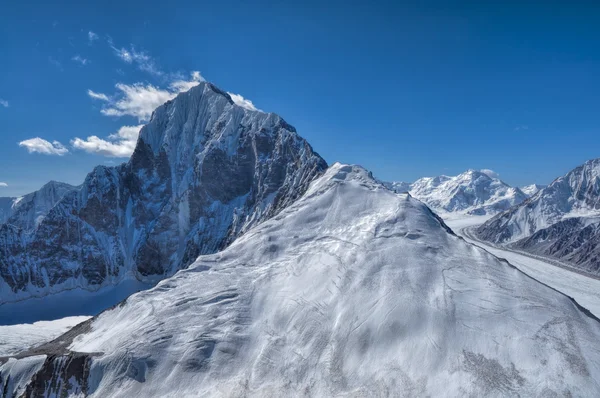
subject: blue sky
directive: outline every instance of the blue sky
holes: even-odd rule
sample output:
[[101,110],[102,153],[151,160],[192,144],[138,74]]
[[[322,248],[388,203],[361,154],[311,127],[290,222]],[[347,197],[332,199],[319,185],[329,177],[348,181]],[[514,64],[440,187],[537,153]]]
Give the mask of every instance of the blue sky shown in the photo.
[[424,176],[458,173],[469,168],[495,170],[509,184],[545,183],[588,159],[600,156],[600,6],[592,2],[557,5],[475,5],[470,2],[344,2],[216,2],[178,1],[175,7],[170,2],[126,1],[91,4],[17,1],[3,4],[0,16],[0,178],[0,196],[18,195],[34,190],[51,179],[79,184],[95,165],[125,162],[129,147],[149,108],[200,78],[195,72],[227,91],[241,95],[261,109],[278,113],[291,123],[329,163],[336,161],[362,164],[384,180],[412,180]]

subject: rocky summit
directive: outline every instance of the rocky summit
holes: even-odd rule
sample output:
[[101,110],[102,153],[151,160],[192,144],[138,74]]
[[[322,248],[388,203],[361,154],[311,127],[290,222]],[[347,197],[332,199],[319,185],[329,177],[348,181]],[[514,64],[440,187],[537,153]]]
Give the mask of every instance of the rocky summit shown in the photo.
[[302,195],[312,181],[326,169],[327,164],[295,130],[279,116],[237,106],[228,94],[209,83],[203,82],[156,109],[147,125],[141,130],[135,151],[128,162],[116,167],[99,166],[89,173],[80,189],[70,191],[31,229],[9,222],[0,226],[0,302],[6,302],[78,287],[93,290],[131,278],[151,282],[159,280],[190,264],[201,254],[212,253],[226,246],[252,226],[271,217]]

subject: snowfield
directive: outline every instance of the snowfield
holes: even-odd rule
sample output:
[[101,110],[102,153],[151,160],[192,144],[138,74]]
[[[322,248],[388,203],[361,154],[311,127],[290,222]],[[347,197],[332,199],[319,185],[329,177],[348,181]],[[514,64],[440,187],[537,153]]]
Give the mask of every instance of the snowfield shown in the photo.
[[89,395],[94,397],[299,396],[600,396],[600,321],[567,296],[534,280],[506,262],[456,236],[424,204],[406,194],[396,194],[382,187],[361,167],[336,164],[312,184],[303,197],[276,216],[247,232],[221,253],[201,256],[189,267],[71,331],[51,345],[0,365],[0,383],[9,394],[26,392],[34,396]]
[[41,321],[30,324],[24,324],[5,326],[0,326],[0,357],[5,356],[13,355],[32,347],[50,341],[66,332],[76,325],[89,319],[89,316],[75,316],[51,321]]

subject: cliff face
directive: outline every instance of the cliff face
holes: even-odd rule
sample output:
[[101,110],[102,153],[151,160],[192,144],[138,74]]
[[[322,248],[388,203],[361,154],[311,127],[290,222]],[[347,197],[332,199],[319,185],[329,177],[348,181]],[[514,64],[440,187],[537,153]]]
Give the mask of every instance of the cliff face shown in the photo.
[[200,254],[211,253],[225,246],[250,227],[272,216],[303,194],[311,181],[326,169],[326,163],[295,130],[277,115],[244,109],[234,104],[229,95],[209,83],[202,83],[158,108],[140,134],[135,152],[128,163],[115,167],[97,167],[88,176],[79,190],[68,192],[32,231],[9,223],[0,226],[0,302],[30,297],[75,287],[94,289],[133,277],[147,282],[161,279],[188,265]]

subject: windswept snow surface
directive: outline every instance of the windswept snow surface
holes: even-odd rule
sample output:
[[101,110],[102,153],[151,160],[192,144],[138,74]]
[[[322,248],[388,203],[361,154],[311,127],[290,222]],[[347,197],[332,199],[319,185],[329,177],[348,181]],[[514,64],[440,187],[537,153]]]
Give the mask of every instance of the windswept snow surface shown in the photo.
[[[220,253],[201,256],[188,268],[148,290],[131,296],[121,305],[99,315],[74,338],[69,350],[86,354],[86,373],[66,392],[73,396],[79,391],[94,397],[287,396],[532,396],[553,395],[598,396],[600,392],[600,323],[566,296],[530,278],[507,263],[454,235],[424,204],[406,194],[395,194],[373,180],[369,173],[360,167],[336,164],[311,185],[303,197],[275,217],[253,228]],[[44,363],[31,390],[43,395],[59,394],[56,381],[69,358],[82,358],[73,353]],[[0,383],[10,375],[19,380],[18,361],[0,366]]]
[[600,279],[587,276],[573,270],[569,270],[542,259],[536,258],[490,244],[473,238],[469,228],[474,228],[487,220],[490,216],[479,217],[475,216],[448,217],[443,219],[455,232],[469,242],[481,247],[500,258],[504,258],[519,269],[543,283],[548,285],[575,299],[578,303],[592,312],[595,316],[600,317]]
[[41,321],[30,324],[22,324],[6,326],[0,326],[0,357],[16,354],[29,348],[50,341],[66,332],[74,326],[89,319],[89,316],[76,316],[50,321]]

